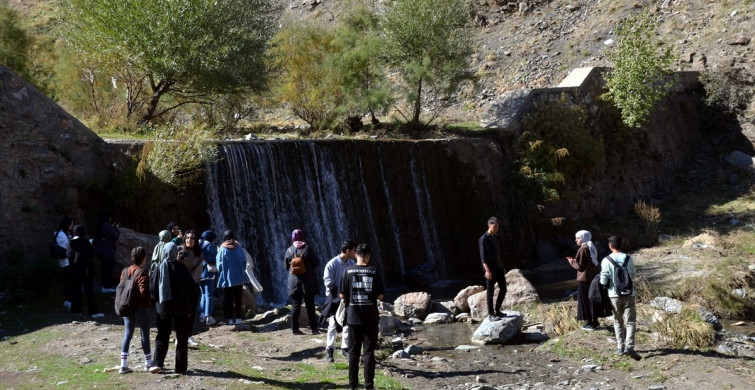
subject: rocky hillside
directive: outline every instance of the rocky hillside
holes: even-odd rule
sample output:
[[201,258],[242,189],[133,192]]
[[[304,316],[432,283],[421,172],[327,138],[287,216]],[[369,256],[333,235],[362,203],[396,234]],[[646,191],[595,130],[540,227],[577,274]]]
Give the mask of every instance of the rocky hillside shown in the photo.
[[[477,79],[462,89],[453,108],[445,116],[464,121],[476,121],[506,91],[557,85],[574,68],[589,66],[610,66],[605,55],[606,48],[613,44],[617,38],[614,30],[618,22],[633,14],[647,10],[656,15],[659,25],[660,40],[669,47],[677,58],[677,69],[682,70],[717,71],[733,68],[744,89],[755,90],[755,57],[753,53],[755,29],[755,2],[750,0],[542,0],[473,0],[475,12],[473,17],[477,46],[471,69]],[[349,2],[336,0],[279,0],[285,7],[284,25],[305,19],[326,24],[335,24],[345,11]],[[755,102],[751,98],[748,108],[740,117],[741,127],[750,140],[755,140]],[[379,0],[373,3],[377,9],[383,6],[387,0]]]

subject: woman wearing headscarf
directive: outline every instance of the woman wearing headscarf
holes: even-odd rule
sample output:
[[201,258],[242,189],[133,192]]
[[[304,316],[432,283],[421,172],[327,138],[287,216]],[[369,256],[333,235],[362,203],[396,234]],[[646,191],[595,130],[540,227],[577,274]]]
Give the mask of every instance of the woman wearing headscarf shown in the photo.
[[228,325],[235,325],[242,324],[242,300],[243,286],[247,281],[245,274],[246,266],[246,256],[239,242],[235,241],[235,233],[231,230],[226,230],[223,234],[223,242],[218,250],[216,257],[216,263],[218,278],[217,287],[224,289],[223,313]]
[[[195,282],[199,284],[203,268],[203,254],[202,249],[199,244],[199,238],[197,232],[193,230],[187,230],[183,236],[183,244],[179,248],[179,252],[183,250],[187,252],[186,258],[182,261],[189,270],[191,275]],[[194,321],[196,318],[196,309],[192,313],[190,323],[191,323],[190,336],[188,342],[193,347],[198,346],[198,343],[192,338]],[[194,307],[199,307],[199,296],[197,296],[197,302],[195,302]]]
[[320,264],[317,258],[309,248],[302,230],[296,229],[291,234],[292,245],[286,249],[284,261],[286,270],[290,270],[293,257],[300,257],[303,259],[306,271],[304,273],[296,275],[290,272],[288,276],[288,285],[289,295],[293,301],[292,308],[292,333],[295,335],[303,334],[299,328],[299,318],[301,309],[302,299],[306,307],[309,324],[313,334],[319,334],[317,318],[315,313],[314,298],[319,291],[319,285],[317,280],[316,267]]
[[83,225],[76,225],[73,229],[74,237],[69,241],[68,257],[71,269],[71,314],[81,314],[82,306],[81,291],[83,286],[87,300],[88,309],[89,313],[92,318],[100,318],[105,316],[100,312],[94,295],[93,286],[93,281],[95,270],[94,258],[95,256],[95,251],[88,238],[87,231]]
[[190,274],[188,269],[180,260],[189,254],[184,251],[178,253],[178,247],[172,242],[164,245],[164,255],[165,259],[156,269],[150,280],[150,292],[155,303],[157,315],[157,334],[155,344],[155,354],[152,367],[148,370],[153,373],[162,372],[164,365],[164,361],[168,350],[171,331],[176,331],[176,352],[175,373],[182,373],[187,370],[188,362],[188,339],[191,326],[190,319],[196,308],[196,301],[199,291],[197,284]]
[[599,273],[600,269],[598,266],[597,249],[591,241],[592,237],[590,232],[585,230],[580,230],[575,235],[575,241],[579,248],[574,258],[569,257],[567,258],[571,266],[577,270],[578,294],[578,309],[577,320],[586,322],[581,329],[590,331],[595,329],[599,326],[597,313],[593,309],[591,301],[589,299],[589,292],[590,284],[595,276]]
[[159,233],[159,241],[154,248],[149,269],[149,275],[151,276],[154,272],[155,268],[164,260],[164,246],[169,242],[171,242],[172,238],[171,232],[167,230],[164,230]]

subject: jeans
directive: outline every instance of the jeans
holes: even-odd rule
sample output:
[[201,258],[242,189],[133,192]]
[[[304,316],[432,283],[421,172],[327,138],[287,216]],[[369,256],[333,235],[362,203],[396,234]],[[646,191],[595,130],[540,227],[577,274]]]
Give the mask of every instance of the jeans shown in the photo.
[[141,333],[141,343],[143,352],[145,356],[151,354],[150,338],[149,337],[150,328],[149,307],[138,306],[137,311],[134,317],[123,317],[125,329],[121,347],[121,352],[128,352],[130,343],[131,341],[137,324],[139,325]]
[[199,285],[201,293],[199,305],[199,311],[200,315],[207,317],[211,316],[213,312],[213,297],[215,289],[216,279],[208,279],[200,281]]
[[379,325],[377,323],[365,325],[348,325],[349,351],[349,385],[352,390],[358,388],[358,377],[360,354],[363,344],[364,346],[363,357],[364,368],[363,372],[365,387],[367,389],[374,389],[374,377],[376,361],[374,354],[375,349],[378,343],[378,331]]
[[610,297],[613,310],[614,320],[614,327],[617,345],[618,350],[629,351],[634,350],[635,338],[636,306],[636,301],[634,296],[624,296],[620,297]]
[[[488,312],[489,315],[493,315],[500,310],[506,294],[507,290],[505,274],[500,271],[498,272],[492,272],[492,280],[485,279],[486,283],[486,293]],[[497,298],[495,308],[493,305],[493,300],[495,293],[495,285],[497,281],[500,290]]]
[[303,300],[305,304],[310,327],[313,331],[318,330],[317,316],[316,315],[314,302],[315,294],[305,294],[302,292],[298,291],[290,296],[293,300],[292,307],[292,330],[299,330],[299,319],[302,301]]
[[170,335],[173,329],[176,333],[175,373],[182,373],[187,370],[188,362],[188,341],[190,325],[190,315],[186,314],[182,315],[162,315],[158,312],[157,319],[157,333],[155,345],[156,349],[155,356],[153,361],[154,365],[163,368],[165,359],[170,343]]

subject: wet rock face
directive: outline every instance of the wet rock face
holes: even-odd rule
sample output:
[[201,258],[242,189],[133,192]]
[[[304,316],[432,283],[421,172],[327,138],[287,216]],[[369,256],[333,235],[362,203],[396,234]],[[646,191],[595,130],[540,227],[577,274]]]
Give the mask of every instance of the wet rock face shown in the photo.
[[[42,257],[46,255],[47,246],[53,239],[53,232],[66,214],[74,217],[77,223],[85,223],[81,207],[81,189],[103,181],[110,175],[112,168],[107,162],[108,147],[99,137],[46,96],[4,66],[0,65],[0,176],[0,220],[6,228],[0,231],[0,249],[20,248],[29,257]],[[88,204],[92,209],[96,209],[97,204]]]

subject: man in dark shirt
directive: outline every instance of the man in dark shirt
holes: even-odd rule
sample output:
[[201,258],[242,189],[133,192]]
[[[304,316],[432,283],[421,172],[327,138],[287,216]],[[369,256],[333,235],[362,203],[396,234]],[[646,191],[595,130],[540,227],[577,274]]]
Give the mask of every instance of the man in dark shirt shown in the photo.
[[356,250],[356,264],[345,269],[341,281],[339,293],[346,306],[346,321],[348,325],[349,375],[349,384],[351,389],[356,389],[358,385],[358,375],[360,352],[364,343],[364,377],[366,389],[374,389],[375,356],[374,351],[378,343],[379,314],[376,301],[383,298],[384,286],[381,278],[374,266],[369,266],[371,251],[368,245],[360,244]]
[[[488,221],[488,229],[478,240],[479,249],[486,283],[487,297],[488,319],[495,322],[504,316],[500,311],[503,302],[507,291],[505,276],[506,272],[501,259],[501,250],[497,235],[499,228],[499,223],[497,217],[491,217]],[[500,291],[494,308],[493,301],[496,281]]]

